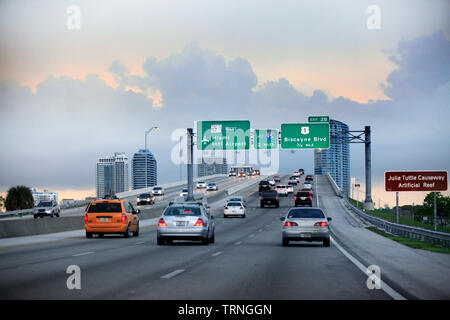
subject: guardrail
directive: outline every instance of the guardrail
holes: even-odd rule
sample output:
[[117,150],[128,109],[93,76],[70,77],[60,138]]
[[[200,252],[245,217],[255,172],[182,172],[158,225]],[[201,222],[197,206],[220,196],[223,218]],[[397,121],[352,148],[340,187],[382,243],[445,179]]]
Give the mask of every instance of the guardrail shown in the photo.
[[260,181],[267,179],[269,176],[261,176],[257,178],[230,188],[227,189],[228,196],[234,193],[244,189],[251,185],[259,182]]
[[329,173],[326,173],[326,175],[336,195],[340,197],[344,197],[342,195],[342,191],[338,186],[336,182],[334,180]]
[[[154,187],[149,187],[147,188],[137,189],[129,191],[118,193],[117,192],[116,196],[121,199],[126,197],[135,196],[139,194],[151,192],[153,188]],[[165,189],[180,186],[187,184],[187,180],[182,180],[184,181],[180,181],[162,184],[161,184],[156,185]],[[229,175],[225,174],[216,174],[214,175],[207,176],[195,178],[192,180],[195,182],[211,179],[222,177],[226,177]]]
[[6,216],[13,215],[11,216],[25,214],[34,213],[34,208],[29,208],[31,209],[18,210],[12,211],[0,212],[0,216]]
[[[450,246],[450,235],[449,233],[433,231],[423,228],[397,224],[371,215],[354,206],[348,199],[347,197],[342,197],[342,193],[338,187],[335,191],[337,195],[343,198],[345,206],[354,212],[359,216],[378,228],[392,234],[404,237],[416,239],[437,245],[436,244],[449,248]],[[337,186],[334,180],[328,173],[327,175],[332,187]]]

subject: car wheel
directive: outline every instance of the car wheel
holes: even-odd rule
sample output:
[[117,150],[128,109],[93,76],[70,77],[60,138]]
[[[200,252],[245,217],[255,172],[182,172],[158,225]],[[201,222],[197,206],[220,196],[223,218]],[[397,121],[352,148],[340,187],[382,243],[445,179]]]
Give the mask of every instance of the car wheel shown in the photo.
[[127,228],[125,232],[123,234],[124,238],[129,238],[130,237],[130,233],[129,226],[127,226]]
[[205,238],[202,238],[201,243],[203,245],[208,245],[209,243],[209,239],[207,235]]
[[44,218],[44,216],[42,215],[38,216],[41,218]]
[[165,240],[163,238],[159,237],[157,237],[157,245],[164,245],[165,244]]
[[264,208],[264,206],[261,202],[260,207],[260,208]]
[[215,241],[215,234],[214,231],[209,241],[209,243],[214,243]]
[[34,215],[34,219],[37,219],[37,215]]
[[326,247],[330,247],[330,239],[327,239],[323,240],[323,246]]
[[104,236],[104,234],[103,233],[99,233],[97,234],[99,238],[103,238]]
[[86,238],[92,238],[93,234],[92,232],[86,232]]
[[285,238],[283,238],[282,241],[282,245],[284,246],[288,246],[289,244],[289,240],[288,240]]
[[243,216],[242,214],[242,218],[245,218],[246,217],[245,213]]
[[59,212],[55,214],[56,217],[60,217],[60,211],[57,211]]
[[136,228],[136,231],[133,232],[133,237],[138,237],[139,235],[139,222]]

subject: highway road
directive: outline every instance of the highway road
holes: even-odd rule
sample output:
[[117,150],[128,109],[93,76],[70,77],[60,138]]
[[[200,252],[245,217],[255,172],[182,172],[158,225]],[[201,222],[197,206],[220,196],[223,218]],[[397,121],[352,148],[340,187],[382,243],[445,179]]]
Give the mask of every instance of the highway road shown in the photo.
[[[216,233],[215,243],[205,246],[195,242],[180,241],[170,245],[156,246],[156,226],[141,228],[140,237],[127,239],[116,236],[89,239],[78,237],[45,243],[5,248],[0,249],[0,299],[222,299],[392,299],[383,290],[369,290],[366,285],[367,276],[359,269],[332,243],[330,248],[323,247],[321,243],[292,243],[288,248],[281,245],[281,218],[293,205],[293,196],[281,197],[280,208],[259,208],[259,199],[254,187],[241,193],[247,197],[247,218],[230,218],[224,219],[221,208],[215,209]],[[81,270],[81,290],[69,290],[65,284],[69,275],[65,272],[69,265],[78,265]],[[317,189],[316,191],[313,204],[317,206]],[[332,208],[328,208],[327,214],[333,217]]]

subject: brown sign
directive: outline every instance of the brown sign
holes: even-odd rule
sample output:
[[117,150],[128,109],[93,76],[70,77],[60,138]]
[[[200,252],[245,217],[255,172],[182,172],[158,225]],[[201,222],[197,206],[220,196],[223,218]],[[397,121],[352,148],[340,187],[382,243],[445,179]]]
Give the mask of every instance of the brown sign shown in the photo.
[[446,191],[448,188],[448,184],[447,171],[393,171],[389,172],[385,172],[385,191],[430,191]]

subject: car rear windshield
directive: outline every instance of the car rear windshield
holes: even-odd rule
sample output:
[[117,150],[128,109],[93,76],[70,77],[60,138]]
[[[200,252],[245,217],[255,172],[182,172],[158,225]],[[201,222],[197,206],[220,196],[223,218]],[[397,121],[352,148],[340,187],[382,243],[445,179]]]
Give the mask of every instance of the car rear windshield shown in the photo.
[[231,198],[227,201],[231,202],[232,201],[238,201],[239,202],[243,200],[239,198]]
[[293,209],[289,212],[288,217],[289,218],[325,218],[324,214],[323,213],[320,209]]
[[265,196],[276,196],[277,194],[277,192],[273,190],[269,190],[271,191],[265,191],[261,193],[263,194],[260,194],[264,197]]
[[238,202],[231,202],[227,203],[227,206],[240,206],[238,207],[242,206],[242,204]]
[[154,190],[159,190],[163,189],[159,187],[155,187],[155,188],[152,189]]
[[297,192],[297,197],[310,197],[310,193],[308,192],[299,192],[298,194]]
[[149,194],[142,194],[138,197],[141,198],[149,198],[152,196]]
[[262,181],[258,184],[261,185],[269,185],[269,182],[267,181]]
[[121,204],[119,203],[91,203],[90,207],[89,205],[88,213],[118,213],[122,212]]
[[167,216],[200,216],[201,212],[199,207],[170,207],[165,211],[164,215]]

